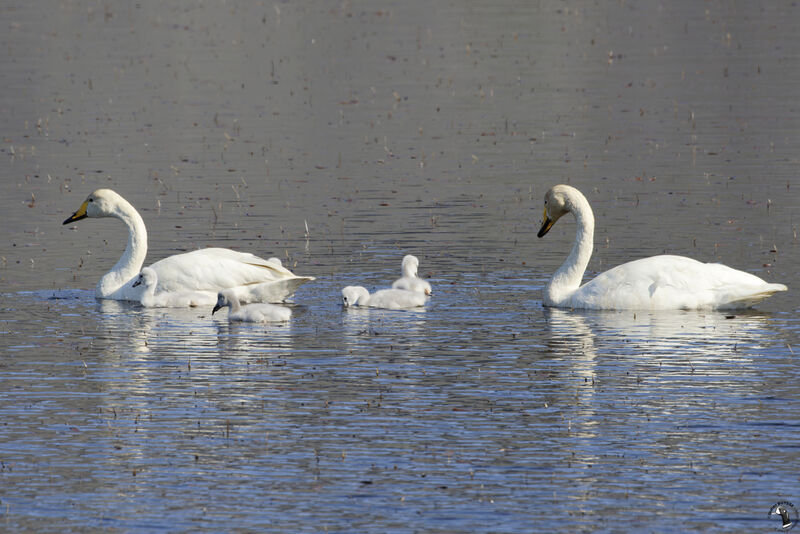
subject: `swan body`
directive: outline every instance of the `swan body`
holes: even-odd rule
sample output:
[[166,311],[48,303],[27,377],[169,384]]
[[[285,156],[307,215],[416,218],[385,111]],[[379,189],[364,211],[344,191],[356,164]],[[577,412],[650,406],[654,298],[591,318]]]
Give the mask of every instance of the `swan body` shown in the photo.
[[[274,258],[266,260],[252,254],[220,248],[208,248],[167,257],[150,265],[157,275],[157,283],[153,293],[209,292],[215,295],[222,289],[234,288],[239,299],[245,302],[262,301],[281,301],[292,295],[298,287],[314,278],[295,275]],[[147,231],[142,218],[132,205],[111,189],[98,189],[89,195],[80,208],[62,223],[67,224],[89,217],[113,217],[122,221],[129,229],[128,242],[122,256],[110,271],[100,279],[95,289],[96,298],[120,300],[141,300],[142,290],[133,286],[140,272],[147,253]]]
[[716,263],[704,263],[685,257],[670,255],[660,255],[636,260],[614,267],[581,286],[580,284],[593,249],[594,216],[587,200],[577,189],[566,185],[556,185],[546,193],[543,222],[537,237],[543,237],[558,219],[567,213],[573,213],[578,226],[575,242],[567,260],[554,274],[544,289],[543,300],[545,306],[565,308],[621,310],[714,309],[730,309],[747,308],[777,292],[788,290],[785,285],[766,282],[757,276]]
[[220,309],[224,307],[229,307],[229,312],[228,317],[229,321],[265,323],[263,322],[285,322],[290,320],[292,311],[288,308],[268,303],[256,303],[241,305],[234,292],[230,289],[219,292],[215,305],[212,311],[212,315]]
[[157,272],[151,267],[144,267],[137,278],[132,284],[133,288],[141,288],[141,294],[139,300],[143,307],[187,307],[210,306],[217,302],[217,295],[209,291],[193,291],[165,292],[155,293],[158,280]]
[[405,255],[402,260],[401,269],[402,277],[393,282],[391,287],[395,289],[402,289],[422,293],[426,295],[431,295],[432,291],[431,285],[425,280],[417,276],[419,261],[414,255]]
[[403,289],[385,289],[377,291],[371,295],[364,287],[358,286],[348,286],[342,289],[342,302],[345,307],[358,306],[364,306],[376,308],[393,309],[404,309],[424,306],[427,300],[427,296],[423,293],[411,291]]

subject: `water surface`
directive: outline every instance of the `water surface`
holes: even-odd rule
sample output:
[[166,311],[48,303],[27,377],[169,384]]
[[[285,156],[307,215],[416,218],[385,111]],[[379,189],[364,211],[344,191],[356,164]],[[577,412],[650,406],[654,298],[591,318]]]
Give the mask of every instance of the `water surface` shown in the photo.
[[[2,248],[0,255],[0,524],[9,531],[277,530],[294,532],[431,531],[750,531],[774,528],[766,513],[776,501],[797,501],[798,325],[794,287],[798,278],[797,94],[800,51],[794,6],[731,6],[716,3],[656,5],[511,2],[486,6],[418,3],[105,5],[5,5],[2,65]],[[150,231],[148,262],[202,246],[223,246],[280,258],[297,273],[318,277],[295,295],[290,325],[233,325],[209,309],[157,310],[93,299],[92,287],[124,249],[125,229],[113,219],[60,224],[97,187],[113,187],[139,209]],[[743,314],[575,312],[541,308],[541,288],[571,247],[575,224],[564,219],[542,241],[535,238],[544,190],[568,182],[585,192],[597,214],[596,249],[586,277],[630,259],[666,252],[721,262],[790,286],[790,290]],[[405,253],[414,253],[436,293],[422,311],[342,310],[338,291],[353,282],[379,288],[396,278]]]

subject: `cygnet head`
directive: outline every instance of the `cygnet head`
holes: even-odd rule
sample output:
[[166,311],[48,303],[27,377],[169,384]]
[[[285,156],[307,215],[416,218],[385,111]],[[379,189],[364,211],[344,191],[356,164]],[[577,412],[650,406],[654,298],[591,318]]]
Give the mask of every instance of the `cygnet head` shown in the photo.
[[141,271],[137,278],[132,285],[132,287],[137,287],[141,285],[146,290],[152,289],[157,285],[158,277],[156,272],[153,268],[149,267],[144,267]]
[[217,311],[223,307],[232,307],[234,302],[237,302],[236,297],[231,289],[226,289],[218,293],[218,297],[217,302],[214,307],[212,311],[212,315]]
[[401,268],[402,270],[403,276],[409,277],[413,277],[417,276],[419,261],[415,256],[411,255],[405,255],[402,260]]
[[121,204],[129,204],[119,194],[109,189],[98,189],[93,192],[86,198],[77,211],[76,211],[62,223],[67,224],[89,217],[95,218],[100,217],[109,217],[117,215]]
[[368,291],[364,287],[358,286],[348,286],[342,289],[342,302],[344,307],[354,306],[358,304],[359,300],[369,296]]
[[556,221],[571,210],[571,204],[569,197],[576,193],[581,194],[574,188],[567,185],[556,185],[545,193],[543,220],[542,225],[537,235],[540,238],[547,234]]

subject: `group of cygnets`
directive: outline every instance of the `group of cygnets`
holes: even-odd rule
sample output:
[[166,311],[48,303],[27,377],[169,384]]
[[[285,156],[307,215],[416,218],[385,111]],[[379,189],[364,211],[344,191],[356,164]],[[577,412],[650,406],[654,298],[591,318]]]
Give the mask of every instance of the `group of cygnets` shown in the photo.
[[[210,248],[169,256],[146,267],[142,267],[147,253],[147,229],[138,211],[120,195],[110,189],[98,189],[89,195],[79,208],[63,224],[69,224],[85,218],[113,217],[122,221],[129,229],[128,242],[121,259],[98,281],[95,291],[97,298],[134,301],[146,307],[181,307],[214,306],[212,314],[225,307],[229,308],[228,316],[231,321],[260,322],[288,321],[291,316],[291,309],[276,304],[292,296],[299,286],[315,279],[309,276],[296,276],[276,258],[263,259],[252,254],[221,248]],[[362,286],[347,286],[342,291],[342,301],[345,307],[358,306],[392,309],[402,309],[424,306],[431,293],[430,283],[418,277],[418,259],[410,254],[402,259],[402,276],[392,284],[392,288],[376,291],[372,295]]]
[[[170,256],[142,269],[147,252],[147,230],[139,213],[122,196],[107,188],[92,192],[64,225],[89,217],[116,217],[129,227],[128,243],[120,260],[98,282],[95,291],[98,298],[136,301],[147,307],[214,306],[212,313],[228,306],[230,320],[254,322],[288,321],[292,310],[274,304],[291,296],[299,286],[315,279],[309,276],[299,276],[286,269],[277,258],[263,259],[252,254],[221,248],[208,248]],[[571,212],[577,223],[575,243],[569,255],[544,288],[542,301],[545,306],[584,309],[617,310],[733,309],[749,307],[773,294],[788,289],[784,284],[769,283],[754,275],[716,263],[704,263],[682,256],[660,255],[634,260],[615,267],[582,284],[582,279],[593,250],[594,215],[588,201],[580,191],[568,185],[556,185],[545,193],[543,222],[537,236],[542,238],[563,215]],[[432,292],[430,284],[418,276],[418,259],[408,254],[402,261],[402,276],[389,288],[370,293],[362,286],[348,286],[342,289],[342,302],[345,307],[358,306],[391,309],[404,309],[424,306]]]

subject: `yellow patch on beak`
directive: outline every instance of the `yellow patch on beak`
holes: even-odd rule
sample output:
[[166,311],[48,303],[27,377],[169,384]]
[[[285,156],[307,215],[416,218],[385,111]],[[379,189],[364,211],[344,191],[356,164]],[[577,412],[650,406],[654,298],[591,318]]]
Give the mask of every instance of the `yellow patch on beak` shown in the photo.
[[65,225],[83,219],[87,217],[87,212],[86,214],[88,204],[88,200],[83,202],[77,211],[76,211],[68,218],[62,223]]
[[537,235],[540,238],[544,236],[551,228],[555,222],[555,220],[549,218],[547,213],[547,209],[545,207],[543,214],[543,222],[541,227]]

